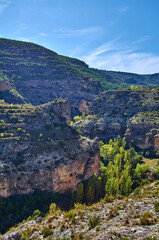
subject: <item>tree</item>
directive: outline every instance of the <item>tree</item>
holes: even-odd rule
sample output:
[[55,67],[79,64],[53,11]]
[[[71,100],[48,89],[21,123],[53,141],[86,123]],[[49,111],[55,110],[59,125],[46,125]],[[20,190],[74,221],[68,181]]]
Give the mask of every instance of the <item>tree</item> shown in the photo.
[[92,179],[89,179],[87,193],[87,202],[89,203],[93,203],[95,196],[95,187],[94,187]]
[[84,195],[83,188],[83,184],[80,182],[78,185],[76,196],[76,202],[81,203],[82,203]]

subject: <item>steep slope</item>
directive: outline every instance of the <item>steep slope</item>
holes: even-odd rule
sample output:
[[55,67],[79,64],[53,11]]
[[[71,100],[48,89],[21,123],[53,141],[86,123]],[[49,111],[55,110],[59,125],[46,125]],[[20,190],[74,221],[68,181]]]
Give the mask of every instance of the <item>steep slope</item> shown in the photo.
[[109,203],[104,202],[100,202],[88,207],[86,205],[78,204],[72,210],[67,213],[57,210],[53,204],[50,212],[45,218],[38,217],[30,221],[24,222],[4,235],[0,236],[2,240],[17,239],[15,240],[28,239],[65,239],[69,240],[74,239],[111,240],[109,239],[122,240],[136,239],[141,240],[155,240],[159,239],[159,233],[158,229],[159,225],[159,181],[153,183],[136,190],[130,197],[122,200],[117,199]]
[[61,56],[54,52],[35,44],[4,39],[0,39],[0,59],[1,57],[0,66],[0,98],[5,100],[11,103],[16,101],[17,103],[28,102],[37,105],[52,101],[57,98],[62,97],[62,98],[69,97],[73,111],[78,111],[79,106],[84,100],[91,101],[102,89],[98,78],[94,78],[93,75],[86,64],[79,60]]
[[4,99],[6,102],[13,103],[30,103],[34,105],[44,104],[44,103],[53,101],[55,99],[61,97],[63,98],[68,97],[71,103],[72,115],[76,115],[83,111],[88,112],[88,106],[93,99],[104,90],[123,88],[129,88],[132,84],[147,86],[152,85],[159,86],[159,78],[158,74],[152,75],[139,75],[116,72],[111,72],[93,69],[88,67],[88,65],[82,61],[75,59],[59,55],[52,51],[36,44],[0,38],[0,99]]
[[95,173],[99,173],[99,157],[98,142],[80,136],[79,133],[72,129],[68,124],[70,121],[70,107],[67,99],[64,100],[60,99],[47,104],[34,107],[30,105],[19,105],[7,104],[4,102],[0,102],[0,117],[1,121],[0,126],[0,197],[7,197],[11,195],[32,193],[36,189],[44,190],[63,193],[69,191],[74,191],[80,181],[85,180],[92,176]]

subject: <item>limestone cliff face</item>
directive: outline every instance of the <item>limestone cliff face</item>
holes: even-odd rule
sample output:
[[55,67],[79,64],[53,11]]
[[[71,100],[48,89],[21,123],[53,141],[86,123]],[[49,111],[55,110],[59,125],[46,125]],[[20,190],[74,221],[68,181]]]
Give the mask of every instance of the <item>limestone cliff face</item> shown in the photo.
[[86,136],[90,136],[92,138],[96,137],[96,136],[105,141],[109,141],[109,139],[113,139],[117,137],[117,135],[126,136],[129,146],[133,140],[135,146],[137,146],[145,149],[147,148],[151,148],[155,151],[159,148],[158,143],[158,133],[151,132],[152,129],[158,129],[159,117],[158,107],[159,105],[159,94],[157,90],[136,91],[124,90],[120,91],[108,91],[103,93],[92,102],[89,107],[89,113],[92,113],[84,119],[74,124],[73,127],[82,131]]
[[[38,189],[50,191],[63,193],[72,191],[75,191],[79,182],[85,180],[89,179],[94,173],[99,174],[99,154],[91,155],[90,151],[90,147],[97,148],[97,146],[92,146],[92,142],[85,139],[81,141],[79,138],[79,144],[82,144],[83,141],[85,145],[85,149],[80,149],[77,153],[73,152],[75,160],[69,159],[65,152],[61,148],[48,154],[49,153],[39,154],[36,158],[32,157],[25,162],[27,163],[21,164],[16,168],[12,165],[8,165],[7,171],[3,167],[3,174],[1,171],[0,178],[0,196],[5,197],[18,194],[25,194],[32,193],[36,189]],[[75,156],[76,153],[79,156]],[[55,160],[55,156],[58,158]],[[72,158],[72,156],[69,157]]]
[[70,108],[68,99],[63,100],[59,99],[51,103],[35,107],[28,105],[14,105],[2,103],[0,105],[0,114],[2,120],[0,126],[0,196],[6,197],[18,194],[30,193],[37,189],[58,192],[62,193],[76,190],[78,183],[89,178],[95,173],[99,174],[99,158],[98,139],[90,140],[84,137],[82,137],[67,124],[70,123]]
[[159,123],[155,124],[149,123],[139,123],[135,122],[127,125],[127,129],[125,135],[127,142],[129,146],[136,146],[143,150],[145,149],[157,152],[159,148]]

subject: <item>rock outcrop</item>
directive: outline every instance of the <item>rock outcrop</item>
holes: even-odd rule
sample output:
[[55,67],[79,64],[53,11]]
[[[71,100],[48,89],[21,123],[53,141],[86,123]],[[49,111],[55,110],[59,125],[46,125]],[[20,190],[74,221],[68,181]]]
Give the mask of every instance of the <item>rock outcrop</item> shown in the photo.
[[156,184],[147,185],[141,189],[137,189],[136,193],[133,194],[127,198],[120,200],[117,199],[109,203],[100,202],[93,205],[94,206],[89,206],[77,204],[74,209],[71,210],[69,214],[57,210],[55,214],[48,215],[44,218],[39,217],[35,220],[27,221],[28,222],[23,221],[19,226],[5,234],[0,236],[2,240],[8,240],[13,239],[20,240],[24,238],[24,237],[32,239],[71,239],[73,238],[80,239],[108,240],[113,239],[117,240],[126,239],[135,239],[142,240],[159,239],[159,216],[158,209],[159,199],[159,185],[157,181]]
[[159,148],[159,144],[158,140],[159,134],[159,111],[154,111],[150,112],[141,112],[134,116],[130,119],[128,124],[127,125],[127,129],[125,135],[127,142],[129,146],[136,146],[144,150],[144,149],[152,151],[157,152]]
[[58,99],[51,103],[34,107],[31,105],[19,105],[7,104],[1,101],[0,108],[0,116],[1,116],[0,131],[0,196],[7,197],[11,195],[32,193],[36,189],[44,190],[63,193],[69,191],[74,191],[80,181],[86,180],[91,177],[94,173],[99,173],[99,159],[98,140],[90,140],[84,137],[81,137],[78,132],[74,130],[69,126],[71,113],[68,99]]
[[139,91],[122,90],[118,91],[108,91],[103,93],[92,102],[89,107],[89,113],[94,114],[87,116],[83,119],[73,124],[73,128],[81,130],[86,136],[93,138],[96,136],[105,141],[109,141],[109,139],[113,139],[117,137],[117,135],[125,136],[127,141],[130,146],[133,140],[133,145],[144,149],[149,148],[155,151],[159,148],[158,143],[158,130],[152,131],[154,128],[157,129],[159,128],[159,107],[158,90],[149,90],[145,91],[141,90]]

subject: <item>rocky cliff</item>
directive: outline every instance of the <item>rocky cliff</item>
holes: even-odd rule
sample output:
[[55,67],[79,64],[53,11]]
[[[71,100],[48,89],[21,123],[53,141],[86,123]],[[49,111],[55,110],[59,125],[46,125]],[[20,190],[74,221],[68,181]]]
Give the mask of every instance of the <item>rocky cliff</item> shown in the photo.
[[127,129],[125,135],[127,142],[129,145],[130,146],[136,146],[144,150],[144,149],[156,152],[159,151],[159,111],[153,111],[151,112],[141,112],[132,117],[127,125]]
[[87,179],[95,173],[99,173],[99,157],[98,144],[97,140],[90,140],[84,137],[81,137],[78,132],[72,129],[68,124],[70,121],[70,108],[68,100],[57,99],[53,102],[35,107],[31,105],[18,105],[8,104],[3,101],[0,104],[0,119],[1,117],[0,127],[0,196],[7,197],[11,195],[30,193],[37,189],[38,189],[63,193],[69,191],[74,191],[80,181]]
[[[144,148],[146,148],[146,141],[148,141],[150,145],[147,145],[156,151],[158,148],[158,134],[156,131],[152,138],[152,136],[148,139],[147,134],[154,128],[158,129],[158,124],[159,94],[158,90],[135,91],[125,90],[120,90],[116,91],[108,91],[101,94],[90,104],[88,113],[92,114],[87,116],[79,122],[73,124],[73,127],[82,131],[85,135],[93,138],[96,136],[105,141],[109,141],[110,138],[114,139],[118,135],[125,136],[129,144],[134,140],[135,146],[143,147],[141,146],[143,143]],[[139,139],[142,138],[141,143],[142,141],[141,145],[137,139]],[[130,124],[133,120],[134,124]],[[134,123],[134,118],[136,120]],[[139,115],[135,115],[139,113]]]

